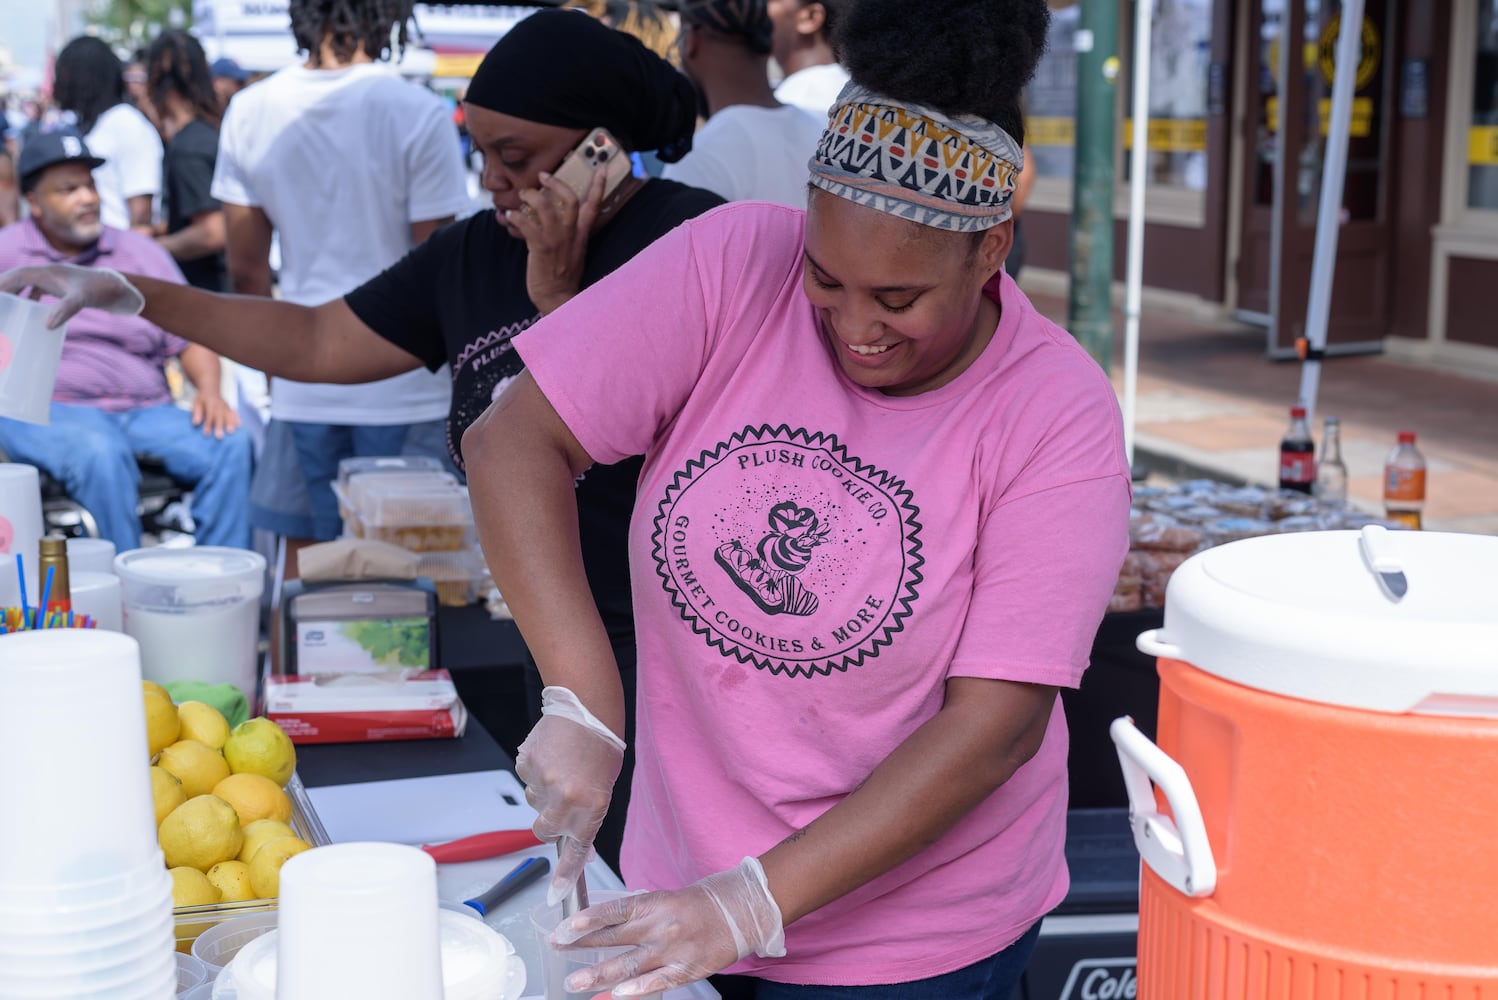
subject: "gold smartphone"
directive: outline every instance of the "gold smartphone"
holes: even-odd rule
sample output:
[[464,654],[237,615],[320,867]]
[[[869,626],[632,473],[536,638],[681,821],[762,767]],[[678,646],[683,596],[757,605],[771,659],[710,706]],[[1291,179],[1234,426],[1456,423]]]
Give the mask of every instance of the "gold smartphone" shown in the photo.
[[581,199],[586,199],[595,171],[604,171],[606,179],[600,209],[600,215],[606,215],[616,207],[625,188],[624,183],[633,176],[633,166],[628,154],[608,130],[600,127],[593,130],[564,159],[552,175],[567,185]]

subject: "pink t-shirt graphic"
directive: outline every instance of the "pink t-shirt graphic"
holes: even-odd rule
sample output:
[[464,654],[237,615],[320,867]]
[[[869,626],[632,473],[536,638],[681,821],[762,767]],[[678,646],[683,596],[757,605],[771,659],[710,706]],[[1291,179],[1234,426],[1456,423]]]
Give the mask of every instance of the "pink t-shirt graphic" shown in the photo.
[[[1003,312],[992,342],[967,370],[932,392],[899,398],[857,386],[842,371],[801,288],[803,212],[778,206],[740,202],[685,223],[617,272],[516,338],[515,346],[550,402],[596,461],[646,454],[631,530],[631,571],[638,640],[637,761],[623,855],[625,880],[634,888],[676,888],[767,850],[834,806],[943,705],[946,680],[960,675],[1072,687],[1079,681],[1126,548],[1129,487],[1117,404],[1106,378],[1068,334],[1039,316],[1007,277],[990,284]],[[857,985],[910,981],[959,969],[1010,944],[1065,895],[1066,728],[1058,702],[1040,752],[929,849],[788,927],[785,959],[745,961],[734,969],[788,982]]]
[[[664,588],[683,617],[722,653],[776,673],[810,675],[853,666],[888,643],[910,614],[922,560],[911,494],[884,475],[858,470],[834,437],[762,427],[743,431],[694,464],[690,477],[668,487],[658,513],[658,530],[667,533],[666,545],[653,553]],[[868,581],[849,590],[848,581]]]

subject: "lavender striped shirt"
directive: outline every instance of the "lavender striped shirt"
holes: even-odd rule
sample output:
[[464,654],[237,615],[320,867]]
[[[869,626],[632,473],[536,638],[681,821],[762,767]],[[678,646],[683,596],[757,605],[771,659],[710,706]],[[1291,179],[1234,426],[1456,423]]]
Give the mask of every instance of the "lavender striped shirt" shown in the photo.
[[[171,397],[164,371],[167,360],[181,353],[188,343],[140,317],[117,316],[86,308],[69,321],[53,396],[55,402],[91,406],[110,412],[120,412],[169,402]],[[147,236],[105,227],[95,246],[71,258],[51,246],[31,218],[0,229],[0,272],[15,267],[62,262],[107,268],[183,284],[182,274],[168,253]]]

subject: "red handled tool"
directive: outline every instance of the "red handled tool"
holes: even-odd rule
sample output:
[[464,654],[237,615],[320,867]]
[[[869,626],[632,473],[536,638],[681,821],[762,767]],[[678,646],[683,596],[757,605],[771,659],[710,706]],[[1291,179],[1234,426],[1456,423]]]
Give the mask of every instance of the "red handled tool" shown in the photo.
[[423,845],[421,849],[427,852],[438,863],[466,862],[500,856],[539,845],[541,841],[536,837],[531,829],[518,829],[486,832],[435,845]]

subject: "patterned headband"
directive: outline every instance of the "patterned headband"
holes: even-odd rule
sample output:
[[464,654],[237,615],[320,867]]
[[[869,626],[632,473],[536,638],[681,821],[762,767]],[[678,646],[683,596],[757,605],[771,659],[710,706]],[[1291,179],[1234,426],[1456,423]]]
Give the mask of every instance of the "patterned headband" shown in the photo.
[[829,124],[809,165],[812,185],[859,204],[927,226],[957,232],[983,231],[1011,218],[1010,202],[1024,160],[1020,145],[997,124],[975,116],[948,116],[931,108],[894,101],[851,81],[841,92],[830,116]]

